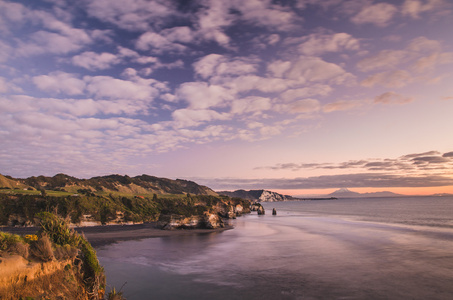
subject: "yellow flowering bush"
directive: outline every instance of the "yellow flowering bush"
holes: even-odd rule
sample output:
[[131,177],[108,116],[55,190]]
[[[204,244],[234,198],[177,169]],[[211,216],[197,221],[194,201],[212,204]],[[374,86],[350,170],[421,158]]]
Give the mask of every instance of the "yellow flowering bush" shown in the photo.
[[28,234],[24,236],[24,237],[27,242],[37,241],[38,240],[38,236],[33,234]]

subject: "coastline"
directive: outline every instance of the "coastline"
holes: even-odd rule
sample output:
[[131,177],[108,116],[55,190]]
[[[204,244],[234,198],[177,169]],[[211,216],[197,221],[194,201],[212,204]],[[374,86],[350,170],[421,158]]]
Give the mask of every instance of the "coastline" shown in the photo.
[[[97,247],[121,241],[142,239],[147,238],[169,237],[178,236],[184,236],[196,234],[206,234],[222,232],[233,228],[233,226],[228,225],[223,228],[211,229],[186,229],[164,230],[155,227],[157,223],[153,222],[149,223],[126,225],[105,225],[82,227],[73,227],[78,233],[83,234],[93,247]],[[16,234],[32,234],[37,232],[38,228],[36,227],[0,227],[0,231],[3,231]]]

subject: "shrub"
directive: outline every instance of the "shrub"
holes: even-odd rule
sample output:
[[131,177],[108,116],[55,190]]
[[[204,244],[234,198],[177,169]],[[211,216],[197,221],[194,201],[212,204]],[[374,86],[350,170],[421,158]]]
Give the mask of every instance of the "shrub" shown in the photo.
[[21,237],[17,235],[3,232],[0,232],[0,250],[2,251],[6,251],[10,249],[10,247],[11,247],[17,243],[21,242]]
[[62,246],[67,244],[74,247],[77,247],[80,241],[80,235],[76,234],[74,230],[70,229],[68,225],[65,221],[53,214],[46,212],[41,212],[36,215],[39,220],[39,224],[41,227],[39,233],[43,233],[47,234],[52,241],[56,244]]
[[54,259],[54,254],[52,248],[52,243],[49,237],[44,233],[38,240],[39,241],[32,242],[30,246],[31,254],[36,258],[44,262],[50,261]]
[[55,258],[58,260],[73,259],[78,255],[79,251],[78,249],[67,244],[63,246],[55,245],[54,254]]

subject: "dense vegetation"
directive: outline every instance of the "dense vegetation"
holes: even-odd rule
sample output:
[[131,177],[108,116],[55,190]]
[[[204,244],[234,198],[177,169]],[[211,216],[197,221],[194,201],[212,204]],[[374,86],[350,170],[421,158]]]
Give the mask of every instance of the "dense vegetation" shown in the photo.
[[[38,235],[29,235],[21,236],[8,233],[0,232],[0,253],[15,254],[19,255],[31,261],[38,262],[46,262],[66,260],[71,261],[64,268],[67,273],[70,277],[60,279],[76,281],[76,293],[81,293],[86,294],[88,299],[99,299],[99,295],[104,295],[105,283],[104,271],[97,258],[95,251],[85,238],[81,236],[73,230],[71,230],[66,222],[53,214],[44,212],[36,215],[40,228]],[[32,293],[34,297],[38,291],[35,287],[29,288],[26,280],[19,290],[13,286],[8,290],[2,292],[11,297],[24,296],[29,296],[22,293]]]
[[83,220],[85,216],[90,215],[92,220],[105,224],[119,219],[123,222],[145,222],[156,221],[161,214],[176,214],[185,216],[200,215],[206,212],[228,211],[231,206],[241,204],[245,207],[249,207],[249,202],[243,199],[203,195],[168,195],[130,196],[99,195],[88,190],[80,190],[78,195],[68,195],[64,193],[53,195],[49,193],[31,194],[20,191],[11,191],[7,193],[0,193],[0,225],[19,226],[35,224],[36,213],[45,212],[52,212],[76,224]]

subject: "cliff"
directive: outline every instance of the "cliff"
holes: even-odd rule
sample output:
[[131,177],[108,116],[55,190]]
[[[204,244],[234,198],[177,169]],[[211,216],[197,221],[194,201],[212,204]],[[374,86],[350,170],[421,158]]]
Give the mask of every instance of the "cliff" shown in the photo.
[[0,232],[0,299],[72,299],[95,300],[104,298],[105,280],[103,269],[99,264],[94,250],[86,239],[69,229],[68,225],[61,219],[49,213],[43,213],[38,216],[40,227],[38,235],[28,235],[22,236]]
[[251,190],[247,191],[243,190],[237,190],[232,192],[228,191],[224,191],[216,192],[220,195],[223,195],[231,197],[238,197],[246,199],[253,201],[264,202],[273,202],[284,201],[297,200],[297,199],[287,195],[283,195],[278,193],[266,190]]

